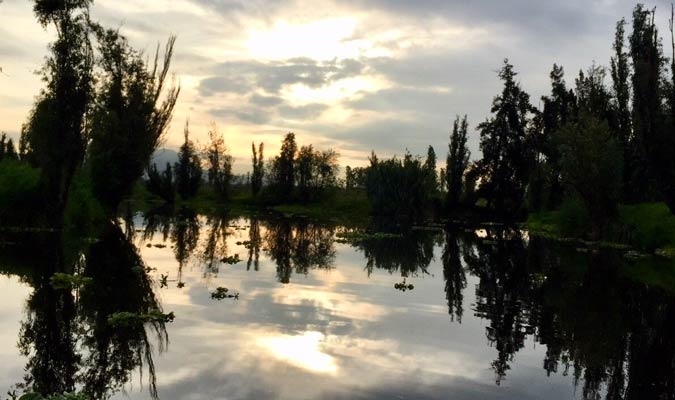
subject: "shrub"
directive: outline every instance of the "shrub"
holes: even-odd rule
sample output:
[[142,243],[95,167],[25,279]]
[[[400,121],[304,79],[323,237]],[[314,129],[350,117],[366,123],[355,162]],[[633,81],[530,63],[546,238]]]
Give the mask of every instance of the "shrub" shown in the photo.
[[644,250],[651,251],[660,248],[675,245],[675,217],[670,211],[667,205],[663,203],[647,203],[620,207],[619,214],[621,225],[628,242]]

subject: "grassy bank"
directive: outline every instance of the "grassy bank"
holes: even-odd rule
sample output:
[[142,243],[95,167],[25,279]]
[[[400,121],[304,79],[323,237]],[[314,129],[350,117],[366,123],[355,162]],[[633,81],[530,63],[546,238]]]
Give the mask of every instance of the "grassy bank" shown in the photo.
[[[675,217],[664,203],[645,203],[634,205],[620,205],[616,221],[609,228],[605,240],[609,244],[621,244],[628,245],[645,252],[655,253],[675,259]],[[560,210],[554,211],[538,212],[529,216],[525,225],[531,233],[557,238],[568,238],[585,239],[589,230],[587,214],[583,208],[573,204],[565,204]]]
[[[263,212],[276,212],[299,217],[308,217],[319,220],[336,222],[347,225],[362,224],[370,218],[370,207],[366,196],[363,191],[339,189],[319,202],[281,204],[277,205],[265,204],[253,197],[248,188],[240,188],[234,189],[229,200],[225,202],[220,201],[216,195],[207,187],[202,187],[194,198],[185,200],[178,198],[172,206],[176,208],[187,207],[201,214],[210,214],[226,212],[237,214],[253,214]],[[167,205],[164,201],[148,192],[144,184],[138,184],[129,203],[132,208],[139,211],[147,211]]]

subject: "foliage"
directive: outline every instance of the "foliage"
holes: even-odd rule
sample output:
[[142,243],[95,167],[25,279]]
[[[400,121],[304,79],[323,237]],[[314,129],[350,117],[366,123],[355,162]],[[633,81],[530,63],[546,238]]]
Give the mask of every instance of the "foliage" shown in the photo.
[[288,133],[285,137],[282,143],[280,154],[273,159],[271,167],[271,184],[274,188],[272,190],[277,191],[281,201],[286,201],[291,198],[295,184],[295,159],[297,151],[297,146],[294,133]]
[[262,188],[265,175],[264,160],[264,143],[260,142],[257,152],[255,144],[256,143],[252,143],[252,162],[253,170],[251,176],[251,189],[253,196],[257,196]]
[[467,147],[468,123],[466,115],[460,120],[458,115],[455,120],[450,138],[449,149],[446,162],[445,175],[441,178],[445,180],[447,189],[447,206],[451,209],[458,205],[462,196],[464,187],[464,176],[469,164],[470,153]]
[[89,146],[87,163],[90,168],[94,191],[100,202],[105,205],[109,212],[114,214],[123,198],[130,195],[136,181],[140,178],[168,128],[180,89],[176,86],[169,88],[164,100],[159,101],[166,83],[176,37],[171,36],[167,42],[162,64],[158,65],[159,53],[159,46],[155,55],[154,64],[149,71],[140,53],[130,47],[126,38],[117,31],[96,26],[95,30],[100,54],[98,61],[102,71],[98,76],[98,85],[91,117],[91,142]]
[[567,124],[560,132],[561,148],[562,157],[561,162],[563,182],[578,194],[588,210],[592,224],[593,238],[597,240],[605,233],[609,223],[615,217],[621,193],[622,173],[623,162],[621,149],[611,135],[607,123],[585,113],[578,119]]
[[172,167],[168,162],[165,168],[161,173],[155,164],[151,164],[148,168],[147,173],[148,179],[146,182],[146,186],[149,192],[161,198],[169,204],[173,204],[175,197],[175,185]]
[[189,122],[186,122],[184,130],[184,143],[180,148],[178,155],[179,159],[174,167],[175,177],[175,186],[178,194],[185,200],[195,196],[202,182],[202,171],[200,157],[193,142],[189,138]]
[[85,114],[92,98],[93,72],[94,59],[89,34],[89,0],[63,0],[59,1],[35,0],[34,11],[39,22],[44,26],[53,25],[56,33],[56,40],[50,45],[50,53],[42,72],[46,87],[39,96],[22,134],[23,149],[30,153],[30,159],[41,171],[41,188],[45,223],[52,227],[61,227],[63,223],[63,212],[66,206],[71,181],[85,154],[86,137],[85,126]]
[[56,289],[72,290],[76,290],[80,288],[93,282],[93,278],[86,277],[79,275],[75,275],[63,273],[55,273],[50,279],[51,285]]
[[227,298],[231,298],[238,299],[239,295],[239,293],[232,294],[228,293],[230,289],[223,287],[219,287],[212,293],[211,294],[211,299],[222,300]]
[[315,201],[323,197],[329,189],[336,187],[337,183],[337,173],[339,168],[337,160],[339,155],[333,150],[317,151],[310,144],[309,146],[302,146],[295,161],[295,167],[298,197],[301,202]]
[[374,152],[370,159],[370,165],[367,172],[366,193],[371,204],[373,214],[381,216],[393,216],[404,219],[415,220],[423,218],[428,211],[428,207],[431,203],[432,195],[435,191],[435,186],[431,186],[428,171],[424,166],[419,157],[413,157],[409,152],[401,159],[395,157],[391,159],[382,161],[378,160]]
[[164,313],[158,310],[153,310],[146,313],[125,312],[127,311],[113,313],[108,317],[107,321],[109,325],[116,328],[129,327],[150,323],[169,323],[174,321],[175,317],[174,312]]
[[24,162],[15,161],[6,159],[0,162],[0,219],[5,225],[11,223],[28,223],[32,213],[39,205],[39,187],[40,171]]
[[344,185],[345,189],[349,190],[354,189],[365,189],[367,172],[367,169],[362,167],[355,167],[345,166],[345,180]]
[[499,72],[499,76],[504,86],[501,94],[493,99],[492,113],[495,115],[478,126],[481,138],[480,148],[483,153],[481,164],[484,179],[480,185],[480,190],[483,196],[487,199],[489,206],[502,215],[513,215],[521,211],[525,198],[525,192],[535,155],[529,130],[531,116],[536,110],[530,103],[529,96],[521,88],[519,83],[515,81],[516,74],[511,64],[505,59],[504,65]]
[[217,127],[214,123],[209,131],[209,138],[210,142],[204,151],[208,168],[207,173],[208,181],[216,194],[221,201],[229,199],[231,192],[232,168],[233,158],[229,153],[222,135],[218,132]]
[[45,397],[37,393],[27,393],[18,398],[20,400],[90,400],[87,396],[81,393],[53,394]]
[[0,137],[0,162],[6,159],[9,160],[13,160],[15,161],[19,159],[18,154],[12,138],[8,139],[6,133],[2,132],[2,134]]
[[653,251],[660,248],[671,247],[675,247],[675,217],[664,203],[647,203],[643,204],[621,206],[619,209],[619,218],[622,228],[627,236],[625,240],[643,250],[649,251]]
[[553,209],[559,206],[564,195],[560,174],[560,151],[557,137],[559,129],[566,124],[576,112],[576,96],[572,90],[568,90],[564,78],[564,67],[554,64],[550,74],[551,84],[551,95],[542,97],[543,109],[541,116],[541,134],[536,139],[538,151],[544,159],[537,162],[528,189],[528,206],[532,212],[543,207]]

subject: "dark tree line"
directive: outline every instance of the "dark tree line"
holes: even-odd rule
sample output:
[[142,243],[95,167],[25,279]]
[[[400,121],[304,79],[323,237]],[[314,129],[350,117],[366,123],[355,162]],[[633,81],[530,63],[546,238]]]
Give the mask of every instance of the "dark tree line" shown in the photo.
[[[618,205],[651,202],[664,202],[675,211],[675,88],[675,43],[671,19],[671,43],[674,54],[666,58],[655,21],[655,11],[639,5],[634,9],[631,26],[624,20],[617,22],[610,68],[594,65],[578,74],[571,88],[567,84],[563,67],[555,64],[550,74],[551,93],[542,97],[542,109],[536,108],[518,80],[514,66],[507,59],[497,74],[503,85],[502,91],[493,99],[490,117],[477,126],[482,157],[473,163],[469,161],[470,154],[467,148],[468,124],[466,117],[456,120],[452,130],[446,164],[441,170],[441,179],[436,179],[435,153],[429,152],[426,164],[408,154],[401,159],[380,161],[374,156],[366,169],[347,168],[344,186],[351,189],[364,186],[375,214],[421,217],[440,192],[444,194],[445,212],[435,217],[451,215],[463,207],[473,209],[480,207],[507,219],[517,219],[541,210],[555,210],[569,202],[577,202],[589,215],[591,236],[598,238],[604,236],[617,214]],[[607,74],[611,79],[611,85],[606,82]]]
[[[283,140],[279,155],[270,160],[269,165],[265,168],[263,158],[263,147],[261,142],[258,152],[252,145],[253,153],[253,174],[251,184],[253,195],[260,193],[264,202],[271,203],[288,203],[297,201],[305,203],[326,199],[338,185],[338,153],[331,149],[325,150],[316,150],[312,144],[298,147],[294,133],[288,133]],[[260,192],[264,181],[266,185],[264,191]]]
[[187,121],[184,130],[184,141],[178,152],[178,160],[173,166],[168,163],[162,172],[154,163],[149,165],[146,171],[147,178],[145,183],[148,191],[168,203],[173,204],[178,195],[182,200],[188,200],[197,196],[202,187],[208,186],[219,201],[223,202],[229,200],[231,196],[233,176],[232,168],[233,158],[230,154],[223,135],[218,130],[214,122],[208,132],[209,142],[201,151],[190,138],[189,124]]

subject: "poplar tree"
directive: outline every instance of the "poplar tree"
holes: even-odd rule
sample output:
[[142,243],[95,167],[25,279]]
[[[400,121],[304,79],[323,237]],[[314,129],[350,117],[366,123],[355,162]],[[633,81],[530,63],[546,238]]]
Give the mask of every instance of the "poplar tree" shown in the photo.
[[463,181],[464,174],[469,164],[470,153],[467,147],[468,125],[466,114],[460,121],[459,115],[455,119],[452,132],[450,137],[449,150],[446,161],[445,176],[443,176],[447,190],[447,206],[451,209],[458,205],[461,197],[464,186]]

